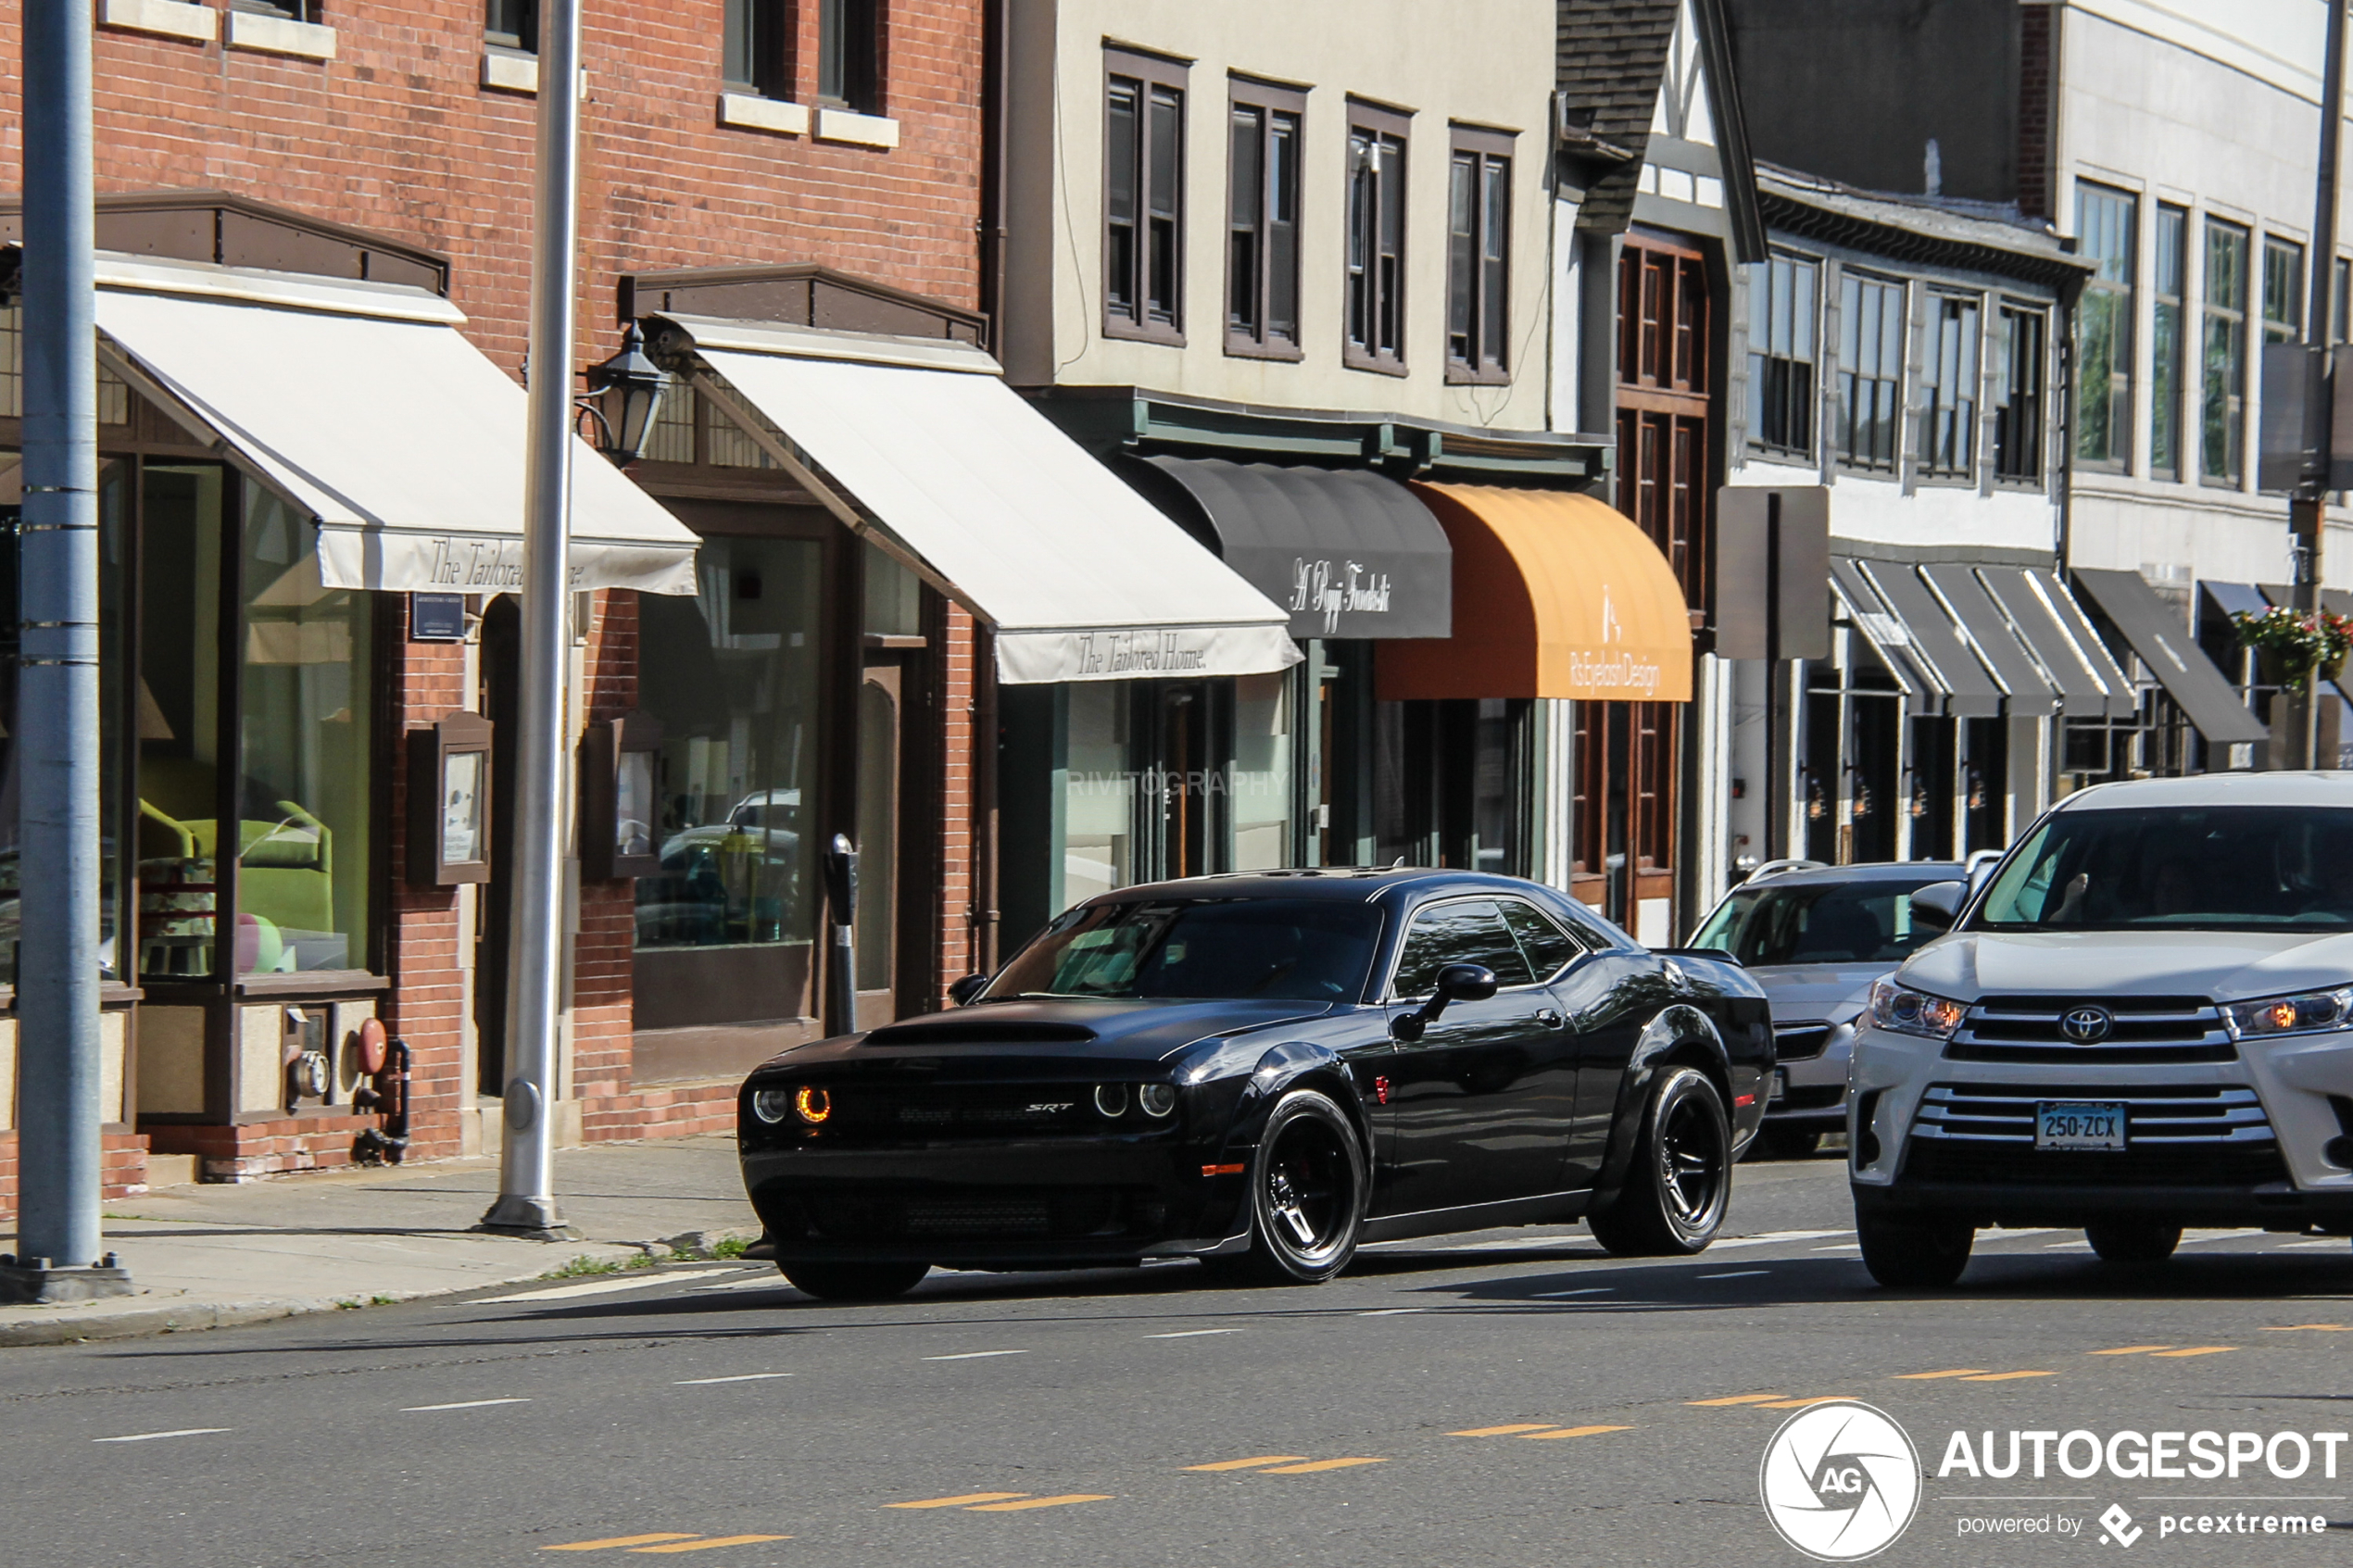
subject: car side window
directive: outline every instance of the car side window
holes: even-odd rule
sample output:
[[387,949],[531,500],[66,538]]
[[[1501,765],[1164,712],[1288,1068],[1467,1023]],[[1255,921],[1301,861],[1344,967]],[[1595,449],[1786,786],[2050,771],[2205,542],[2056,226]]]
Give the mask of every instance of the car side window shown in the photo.
[[1495,900],[1466,899],[1433,905],[1417,912],[1408,931],[1390,993],[1397,997],[1416,997],[1432,993],[1439,971],[1451,963],[1472,963],[1491,968],[1503,986],[1530,984],[1534,977]]
[[1502,917],[1518,941],[1536,979],[1550,979],[1577,957],[1582,947],[1534,906],[1516,899],[1499,900]]

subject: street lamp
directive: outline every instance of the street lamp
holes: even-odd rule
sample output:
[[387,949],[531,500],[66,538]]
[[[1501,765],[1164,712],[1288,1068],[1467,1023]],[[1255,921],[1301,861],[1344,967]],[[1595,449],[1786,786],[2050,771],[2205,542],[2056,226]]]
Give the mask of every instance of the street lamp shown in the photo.
[[633,320],[626,327],[621,350],[585,371],[591,395],[581,406],[595,418],[602,433],[598,449],[618,467],[626,468],[642,457],[660,399],[673,378],[647,355],[640,328]]

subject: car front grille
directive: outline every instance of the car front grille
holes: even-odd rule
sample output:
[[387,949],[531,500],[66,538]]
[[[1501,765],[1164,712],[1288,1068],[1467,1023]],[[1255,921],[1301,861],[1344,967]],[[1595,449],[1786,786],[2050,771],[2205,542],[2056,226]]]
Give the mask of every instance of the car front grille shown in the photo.
[[825,1143],[836,1148],[903,1143],[1100,1135],[1115,1129],[1092,1108],[1093,1085],[1054,1083],[1039,1084],[903,1086],[899,1085],[849,1083],[829,1090],[833,1110],[823,1131]]
[[992,1240],[1064,1240],[1151,1235],[1165,1222],[1166,1207],[1144,1190],[1115,1187],[1001,1187],[897,1192],[867,1191],[807,1196],[799,1203],[810,1232],[825,1240],[854,1242],[941,1239]]
[[[1937,1084],[1929,1088],[1916,1115],[1904,1173],[1910,1179],[2005,1185],[2248,1186],[2286,1182],[2288,1176],[2271,1127],[2254,1089],[2233,1085],[2027,1085]],[[2038,1150],[2034,1146],[2035,1105],[2051,1101],[2120,1103],[2126,1107],[2127,1148],[2121,1150]]]
[[[2195,997],[2125,997],[2017,996],[1983,997],[1972,1005],[1944,1053],[1950,1060],[2051,1064],[2081,1063],[2150,1064],[2233,1060],[2238,1055],[2219,1010],[2208,998]],[[2087,1006],[2104,1010],[2112,1021],[2103,1038],[2086,1043],[2070,1039],[2061,1026],[2069,1012]]]
[[1783,1062],[1810,1060],[1820,1056],[1826,1047],[1831,1031],[1829,1024],[1821,1022],[1793,1022],[1786,1024],[1777,1024],[1774,1031],[1777,1060]]

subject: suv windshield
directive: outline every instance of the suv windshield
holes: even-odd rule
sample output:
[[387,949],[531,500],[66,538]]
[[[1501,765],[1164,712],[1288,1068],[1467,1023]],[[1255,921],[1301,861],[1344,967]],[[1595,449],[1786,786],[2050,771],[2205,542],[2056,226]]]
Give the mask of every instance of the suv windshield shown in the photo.
[[2047,820],[2005,864],[1971,926],[1996,929],[2049,928],[2108,930],[2167,927],[2244,929],[2291,927],[2337,931],[2353,929],[2353,810],[2277,807],[2062,810]]
[[1367,905],[1302,899],[1190,899],[1114,903],[1076,909],[1063,915],[1013,959],[985,993],[987,997],[1260,998],[1332,1002],[1359,996],[1379,931],[1380,914]]
[[1692,940],[1691,947],[1728,951],[1744,965],[1882,962],[1896,964],[1935,933],[1915,926],[1910,916],[1910,896],[1915,890],[1946,877],[1926,872],[1916,880],[1881,878],[1842,883],[1767,884],[1735,889]]

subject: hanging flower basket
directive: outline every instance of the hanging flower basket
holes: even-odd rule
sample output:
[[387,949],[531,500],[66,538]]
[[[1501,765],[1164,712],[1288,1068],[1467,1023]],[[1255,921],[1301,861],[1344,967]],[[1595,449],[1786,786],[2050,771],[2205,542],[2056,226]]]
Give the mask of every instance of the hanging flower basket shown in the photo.
[[2323,680],[2334,680],[2343,673],[2353,646],[2353,620],[2322,609],[2308,616],[2285,607],[2274,607],[2259,614],[2238,613],[2232,617],[2239,645],[2256,651],[2262,683],[2294,691],[2306,691],[2315,672]]

